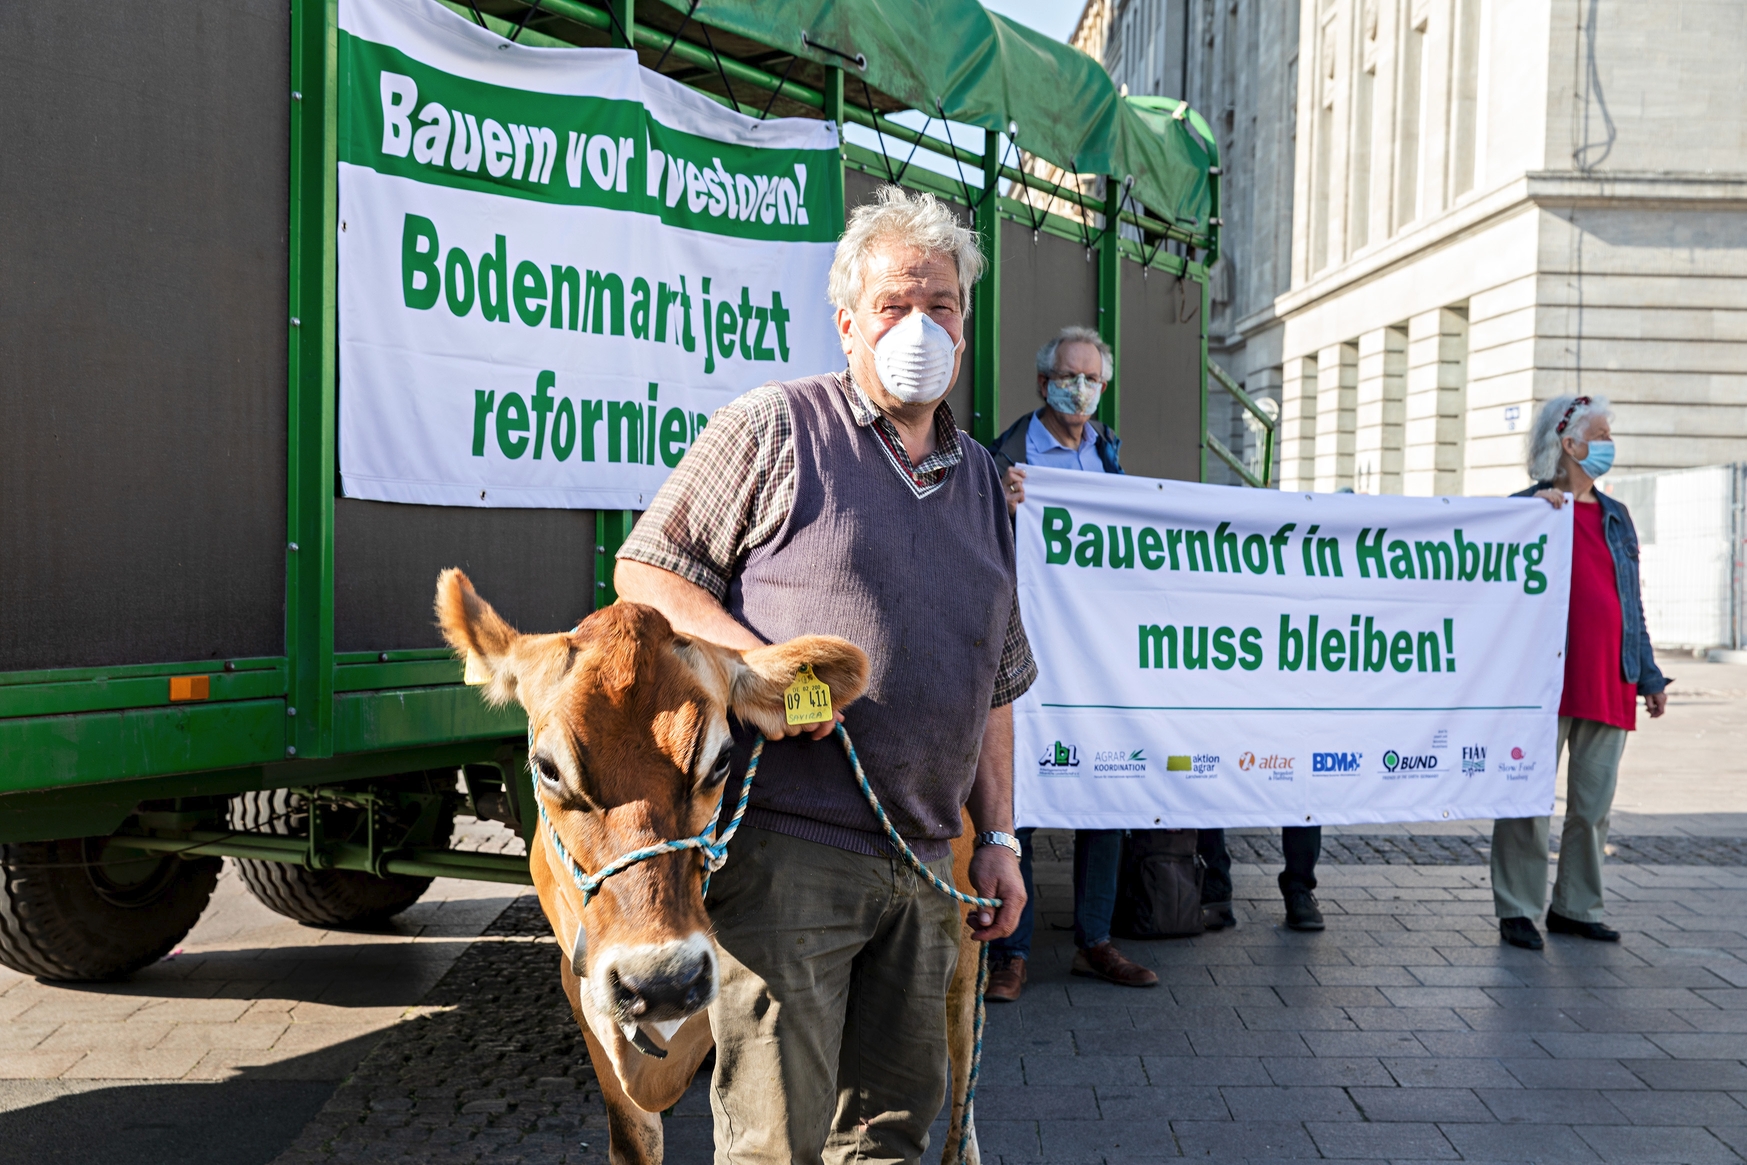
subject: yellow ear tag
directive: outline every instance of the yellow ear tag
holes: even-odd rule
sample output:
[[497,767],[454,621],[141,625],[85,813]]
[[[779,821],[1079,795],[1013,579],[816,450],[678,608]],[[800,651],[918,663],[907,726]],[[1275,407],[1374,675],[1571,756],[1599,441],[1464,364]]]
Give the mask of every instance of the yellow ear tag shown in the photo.
[[795,679],[784,692],[786,722],[790,725],[804,725],[825,722],[834,719],[829,687],[815,676],[810,664],[802,664],[799,669]]
[[466,653],[464,672],[464,684],[471,686],[480,686],[490,683],[493,677],[480,658],[475,652],[470,650]]

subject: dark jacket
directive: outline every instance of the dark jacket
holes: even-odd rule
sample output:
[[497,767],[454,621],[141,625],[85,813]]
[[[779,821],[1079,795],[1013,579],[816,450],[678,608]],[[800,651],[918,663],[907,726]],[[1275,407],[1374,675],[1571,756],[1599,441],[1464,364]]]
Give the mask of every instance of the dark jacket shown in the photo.
[[[1041,408],[1021,417],[988,446],[995,457],[998,470],[1004,475],[1008,468],[1017,464],[1027,464],[1026,439],[1030,420],[1042,412]],[[1095,448],[1106,473],[1123,474],[1119,459],[1120,439],[1110,433],[1104,425],[1096,420],[1087,420],[1095,435]]]
[[[1604,535],[1613,560],[1622,615],[1621,659],[1623,679],[1635,685],[1640,694],[1656,694],[1665,690],[1668,683],[1655,662],[1642,605],[1639,572],[1639,545],[1634,526],[1626,506],[1602,491],[1596,490],[1595,495],[1602,508]],[[1552,482],[1542,482],[1511,496],[1532,497],[1539,491],[1553,487]]]

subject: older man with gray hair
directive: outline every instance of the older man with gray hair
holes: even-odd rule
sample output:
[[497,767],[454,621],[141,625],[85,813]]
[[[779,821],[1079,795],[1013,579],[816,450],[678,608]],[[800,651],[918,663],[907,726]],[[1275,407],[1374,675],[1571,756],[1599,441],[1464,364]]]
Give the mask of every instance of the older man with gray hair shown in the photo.
[[[1026,900],[1011,823],[1012,704],[1037,675],[1017,607],[1013,536],[993,458],[959,431],[944,399],[959,371],[971,288],[983,268],[975,237],[936,199],[888,186],[853,214],[836,253],[828,285],[848,371],[761,386],[717,411],[619,552],[615,581],[620,597],[660,608],[678,632],[743,650],[813,632],[841,636],[865,649],[871,662],[869,690],[840,716],[897,831],[938,876],[951,881],[950,846],[966,807],[979,833],[970,878],[977,894],[1004,900],[999,912],[972,912],[973,934],[986,940],[1010,933]],[[890,850],[827,723],[765,746],[747,816],[707,897],[720,951],[720,990],[710,1016],[718,1050],[712,1097],[718,1164],[919,1160],[947,1089],[946,993],[956,965],[959,906],[921,881]],[[752,741],[740,739],[740,771]]]

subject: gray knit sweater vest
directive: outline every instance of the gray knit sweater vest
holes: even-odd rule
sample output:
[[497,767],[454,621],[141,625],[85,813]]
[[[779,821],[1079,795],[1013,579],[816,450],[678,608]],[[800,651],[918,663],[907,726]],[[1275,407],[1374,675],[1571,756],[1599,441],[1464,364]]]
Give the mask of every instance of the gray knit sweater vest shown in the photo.
[[[727,609],[759,637],[774,643],[805,634],[837,635],[863,648],[871,661],[870,689],[845,711],[845,724],[864,769],[895,827],[920,857],[931,862],[948,854],[972,785],[1016,585],[1013,537],[993,459],[981,445],[963,436],[964,457],[940,486],[920,499],[898,471],[874,430],[856,425],[843,384],[837,376],[819,376],[781,384],[793,417],[797,488],[793,509],[777,535],[751,552],[730,588]],[[837,739],[794,738],[766,743],[751,798],[747,823],[854,852],[881,856],[889,850]],[[739,749],[742,770],[749,741]]]

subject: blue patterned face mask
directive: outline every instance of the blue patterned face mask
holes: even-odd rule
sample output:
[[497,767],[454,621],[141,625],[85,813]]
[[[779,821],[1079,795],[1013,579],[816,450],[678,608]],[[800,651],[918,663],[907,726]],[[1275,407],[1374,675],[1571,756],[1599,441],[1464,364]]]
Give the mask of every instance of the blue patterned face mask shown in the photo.
[[1607,473],[1614,462],[1615,446],[1611,440],[1594,440],[1588,442],[1589,452],[1578,464],[1591,479],[1598,479]]
[[1072,416],[1092,414],[1097,408],[1104,386],[1102,382],[1090,379],[1083,374],[1077,374],[1071,377],[1052,378],[1047,383],[1046,400],[1049,407],[1060,414]]

